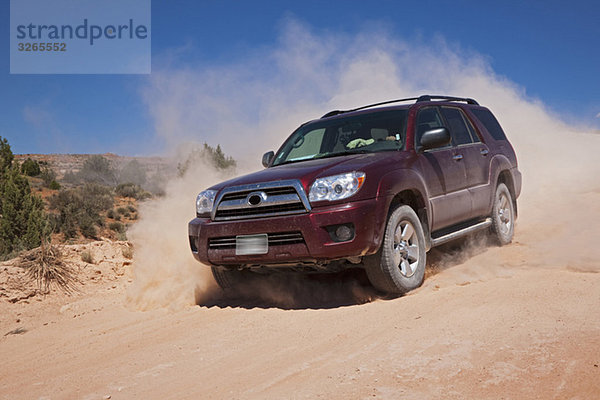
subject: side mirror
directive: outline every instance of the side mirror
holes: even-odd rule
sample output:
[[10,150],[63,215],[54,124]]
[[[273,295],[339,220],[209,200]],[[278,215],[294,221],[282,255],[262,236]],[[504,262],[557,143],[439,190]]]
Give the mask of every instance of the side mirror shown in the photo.
[[447,128],[443,127],[429,130],[423,133],[420,143],[420,150],[422,151],[435,148],[443,147],[448,145],[451,141],[451,137],[449,132]]
[[262,165],[266,168],[270,165],[274,157],[274,152],[272,151],[268,151],[270,152],[265,153],[262,158]]

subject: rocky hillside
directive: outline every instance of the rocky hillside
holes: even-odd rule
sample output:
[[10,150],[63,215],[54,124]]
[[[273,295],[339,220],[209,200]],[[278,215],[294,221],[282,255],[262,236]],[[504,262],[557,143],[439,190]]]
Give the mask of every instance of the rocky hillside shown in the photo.
[[[28,158],[37,161],[38,163],[46,165],[55,171],[60,179],[69,171],[75,173],[80,171],[85,161],[90,158],[94,154],[15,154],[15,160],[21,163]],[[164,173],[173,169],[168,159],[163,157],[141,157],[121,156],[111,153],[100,154],[110,161],[116,167],[124,165],[131,161],[136,160],[143,166],[149,176],[159,173]]]

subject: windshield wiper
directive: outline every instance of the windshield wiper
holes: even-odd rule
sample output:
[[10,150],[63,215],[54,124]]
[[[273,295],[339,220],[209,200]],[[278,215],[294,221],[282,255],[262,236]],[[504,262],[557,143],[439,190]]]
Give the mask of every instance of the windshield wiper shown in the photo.
[[356,154],[360,154],[369,153],[373,152],[371,150],[363,149],[353,149],[351,150],[346,150],[341,152],[329,153],[314,157],[313,159],[317,159],[328,158],[347,155]]
[[355,154],[371,153],[372,151],[365,149],[351,149],[353,150],[348,150],[340,152],[332,153],[328,153],[321,155],[316,155],[312,158],[298,159],[287,160],[272,166],[278,166],[293,163],[305,161],[335,157],[339,156]]

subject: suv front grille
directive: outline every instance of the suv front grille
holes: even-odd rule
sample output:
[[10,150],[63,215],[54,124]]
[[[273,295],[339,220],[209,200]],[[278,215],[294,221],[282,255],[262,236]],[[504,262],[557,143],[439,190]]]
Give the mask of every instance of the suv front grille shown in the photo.
[[[305,242],[301,232],[284,232],[280,233],[268,233],[268,243],[269,247],[274,246],[281,245],[300,244],[304,244]],[[236,236],[228,236],[230,237],[210,238],[209,241],[209,249],[231,249],[236,247]]]
[[[261,190],[269,196],[281,195],[297,194],[294,187],[275,187],[273,188],[265,188]],[[244,199],[251,193],[255,190],[245,190],[243,191],[238,191],[231,193],[226,194],[222,197],[221,201],[236,200]]]
[[217,200],[214,216],[214,221],[267,217],[304,213],[311,209],[303,189],[299,181],[278,181],[237,187],[226,188]]
[[249,217],[255,218],[260,217],[278,215],[283,215],[293,213],[304,212],[306,211],[304,207],[300,202],[295,204],[286,204],[262,207],[225,210],[221,210],[217,212],[217,219],[229,219]]

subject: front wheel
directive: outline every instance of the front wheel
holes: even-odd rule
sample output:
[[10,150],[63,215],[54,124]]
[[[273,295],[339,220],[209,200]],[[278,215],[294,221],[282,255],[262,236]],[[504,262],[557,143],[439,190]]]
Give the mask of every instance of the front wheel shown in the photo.
[[229,290],[234,289],[240,285],[244,283],[248,283],[254,279],[256,274],[250,271],[233,269],[228,269],[221,267],[212,266],[211,268],[214,279],[222,290]]
[[494,203],[491,216],[492,220],[492,226],[491,228],[493,236],[500,245],[506,245],[512,241],[514,233],[514,223],[515,219],[514,206],[510,192],[504,183],[500,183],[497,187],[495,194]]
[[420,286],[423,281],[426,263],[425,238],[421,223],[413,209],[405,205],[397,208],[389,215],[385,234],[381,248],[377,254],[365,260],[365,267],[368,278],[375,288],[387,294],[401,295]]

